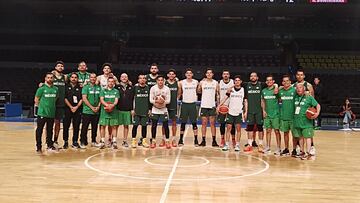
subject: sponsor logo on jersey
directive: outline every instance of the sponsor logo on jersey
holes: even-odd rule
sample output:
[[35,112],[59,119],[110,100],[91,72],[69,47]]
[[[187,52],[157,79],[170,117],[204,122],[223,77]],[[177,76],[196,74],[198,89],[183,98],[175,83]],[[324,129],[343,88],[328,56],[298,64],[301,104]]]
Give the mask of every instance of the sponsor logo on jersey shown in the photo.
[[274,95],[268,95],[263,97],[265,98],[263,99],[276,99],[276,96]]
[[49,98],[56,97],[56,94],[44,94],[44,97]]
[[65,86],[65,83],[60,81],[55,81],[53,84],[53,85],[58,86]]
[[168,89],[170,89],[170,91],[177,91],[179,89],[177,87],[173,87]]
[[284,100],[293,100],[294,97],[292,96],[281,96],[281,99]]
[[136,97],[148,97],[150,95],[148,94],[137,94]]
[[104,95],[104,98],[116,98],[116,95]]
[[248,93],[251,94],[259,94],[260,92],[260,90],[248,90]]
[[206,87],[206,86],[202,88],[205,90],[215,90],[215,87],[210,87],[212,86],[208,87]]

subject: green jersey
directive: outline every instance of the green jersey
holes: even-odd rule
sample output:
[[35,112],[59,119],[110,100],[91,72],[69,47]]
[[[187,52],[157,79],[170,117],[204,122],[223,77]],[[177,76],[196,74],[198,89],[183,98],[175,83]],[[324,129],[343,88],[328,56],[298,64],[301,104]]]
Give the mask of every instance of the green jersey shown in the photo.
[[280,115],[279,108],[278,99],[276,94],[274,94],[274,87],[270,88],[272,89],[266,88],[265,88],[262,90],[261,97],[265,102],[265,111],[267,115],[266,118],[270,118],[271,119],[275,118],[279,118],[279,113]]
[[[82,87],[88,83],[89,83],[90,79],[90,73],[88,72],[81,73],[79,70],[78,72],[75,73],[78,75],[78,84]],[[68,78],[70,78],[71,74],[70,72],[68,75]]]
[[[87,84],[82,89],[82,95],[86,95],[88,100],[90,104],[94,107],[98,106],[98,105],[100,101],[100,96],[101,88],[99,85],[95,85]],[[98,114],[98,112],[96,113],[92,111],[92,109],[83,102],[83,111],[81,111],[85,114],[88,114],[93,115]]]
[[156,77],[154,78],[153,79],[151,74],[147,74],[146,77],[147,82],[146,83],[149,87],[150,88],[155,85],[156,85]]
[[256,84],[253,84],[250,82],[246,83],[245,84],[245,88],[248,101],[248,113],[261,113],[262,115],[261,100],[261,90],[266,86],[265,84],[261,82],[257,82]]
[[35,96],[39,98],[38,110],[37,115],[42,117],[51,118],[55,118],[56,104],[56,102],[59,97],[59,92],[58,88],[53,85],[49,87],[48,85],[44,84],[43,86],[37,89]]
[[64,102],[65,96],[65,86],[66,82],[65,79],[65,75],[61,74],[62,75],[58,78],[54,73],[54,76],[53,85],[58,88],[59,94],[59,98],[56,103],[56,107],[65,107],[65,100]]
[[[102,89],[100,93],[100,97],[103,97],[103,99],[105,102],[109,102],[114,103],[116,98],[120,99],[120,95],[118,90],[114,88],[110,89],[106,88],[107,89]],[[111,112],[106,112],[103,105],[101,106],[101,110],[100,117],[103,118],[116,118],[117,116],[117,107],[115,106],[113,111]]]
[[294,100],[296,93],[296,91],[294,87],[290,87],[287,91],[283,88],[279,90],[279,92],[278,97],[279,97],[281,101],[280,116],[281,120],[292,121],[294,117],[295,107]]
[[307,118],[306,116],[306,112],[309,107],[313,107],[317,106],[318,102],[314,99],[314,97],[308,95],[304,95],[302,96],[296,95],[294,101],[295,108],[294,121],[294,127],[303,129],[306,128],[312,128],[313,126],[313,122],[312,120]]
[[178,82],[176,81],[172,84],[167,81],[166,80],[165,85],[169,87],[170,91],[171,98],[170,100],[170,104],[167,105],[168,110],[176,110],[177,108],[177,103],[178,87]]
[[145,85],[144,88],[137,84],[134,88],[134,110],[136,115],[145,116],[149,115],[148,114],[149,108],[149,98],[150,90],[149,86]]

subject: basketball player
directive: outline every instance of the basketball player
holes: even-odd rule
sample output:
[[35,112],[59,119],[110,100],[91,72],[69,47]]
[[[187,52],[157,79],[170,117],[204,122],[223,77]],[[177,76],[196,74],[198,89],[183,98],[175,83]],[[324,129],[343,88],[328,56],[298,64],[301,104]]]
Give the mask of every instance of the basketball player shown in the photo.
[[56,107],[54,123],[55,123],[54,128],[54,146],[59,149],[58,140],[58,139],[60,131],[60,125],[61,121],[64,117],[65,113],[65,100],[64,102],[65,96],[65,85],[68,78],[67,75],[63,75],[64,66],[64,62],[60,61],[57,61],[54,69],[51,73],[53,74],[53,85],[58,88],[59,96],[59,97],[56,102]]
[[[150,66],[150,70],[149,68],[150,73],[146,75],[146,82],[147,86],[151,89],[152,86],[156,85],[156,79],[159,74],[158,75],[159,71],[158,66],[156,63],[152,63]],[[142,139],[141,137],[138,143],[138,146],[141,146],[142,144]],[[151,102],[149,107],[151,110],[152,106],[152,105]],[[163,133],[164,135],[164,132]]]
[[214,73],[212,69],[208,68],[205,73],[205,78],[199,83],[198,90],[198,94],[202,94],[201,99],[201,109],[200,114],[202,121],[202,141],[199,146],[203,146],[202,147],[206,146],[206,136],[207,126],[208,122],[210,122],[210,126],[212,137],[212,146],[215,147],[219,147],[219,146],[216,141],[216,136],[215,119],[217,114],[216,109],[216,103],[219,104],[219,85],[217,81],[213,79]]
[[198,81],[194,79],[193,78],[193,73],[192,69],[188,68],[187,68],[185,72],[185,75],[186,79],[180,81],[179,83],[178,94],[178,98],[182,98],[180,113],[181,126],[180,129],[180,136],[178,144],[179,146],[183,146],[184,144],[183,138],[186,125],[189,119],[191,121],[192,127],[194,135],[194,143],[195,147],[199,147],[198,139],[198,135],[197,118],[198,112],[196,108],[197,96],[197,91]]
[[[241,85],[242,81],[240,76],[238,75],[234,77],[234,87],[229,88],[226,94],[226,97],[228,97],[229,105],[228,103],[229,109],[229,111],[226,117],[227,128],[226,133],[226,142],[223,148],[221,149],[224,151],[228,151],[229,149],[229,145],[231,130],[233,126],[236,126],[236,144],[234,148],[234,150],[238,152],[240,151],[240,147],[241,127],[242,121],[245,121],[246,117],[247,103],[247,101],[244,89]],[[221,106],[227,99],[228,98],[223,98],[225,99],[221,102]]]
[[[59,148],[58,139],[60,131],[60,124],[62,119],[64,118],[65,106],[64,97],[65,99],[65,85],[68,78],[67,75],[63,74],[64,66],[64,62],[62,61],[57,61],[55,64],[54,70],[50,72],[53,74],[53,85],[58,88],[59,93],[59,97],[56,102],[56,107],[54,123],[54,144],[53,142],[54,147]],[[39,86],[40,87],[45,83],[40,83]]]
[[129,130],[129,126],[131,123],[131,110],[133,109],[134,89],[130,82],[129,81],[128,76],[126,73],[122,73],[120,77],[120,83],[117,87],[117,90],[118,88],[120,94],[120,98],[118,103],[119,115],[119,125],[123,125],[123,141],[122,146],[127,147],[128,147],[127,139]]
[[34,100],[35,106],[39,107],[38,108],[37,117],[36,140],[36,153],[42,153],[42,137],[43,129],[46,123],[46,137],[47,149],[50,151],[54,151],[57,149],[53,145],[52,135],[53,133],[53,127],[56,109],[56,102],[59,97],[59,92],[58,88],[53,85],[53,81],[54,77],[52,73],[47,73],[45,77],[45,82],[42,86],[37,89]]
[[132,148],[136,148],[136,141],[137,129],[140,124],[141,126],[141,131],[142,135],[141,137],[142,139],[141,144],[144,148],[148,148],[149,146],[146,139],[147,135],[147,124],[151,110],[149,110],[149,96],[150,90],[149,86],[146,85],[146,76],[144,75],[139,75],[138,78],[138,82],[139,83],[134,86],[134,110],[131,111],[133,119],[132,138],[131,146]]
[[150,73],[146,75],[146,78],[147,84],[149,87],[150,88],[155,85],[157,84],[156,77],[157,79],[158,73],[159,72],[158,65],[156,63],[152,63],[154,64],[151,64],[150,69]]
[[262,90],[261,95],[261,102],[263,113],[264,120],[264,124],[266,131],[266,147],[264,153],[268,153],[267,154],[271,152],[270,148],[271,146],[271,136],[272,130],[274,130],[276,137],[277,148],[274,154],[276,155],[280,155],[281,153],[281,140],[279,128],[280,126],[280,116],[278,100],[278,95],[274,93],[275,88],[274,83],[275,83],[274,79],[272,75],[267,75],[266,80],[267,87]]
[[112,70],[112,65],[109,63],[105,63],[102,65],[103,73],[104,74],[97,76],[97,80],[96,84],[101,86],[103,88],[101,89],[106,89],[108,87],[107,84],[108,78],[110,77],[114,78],[115,82],[115,84],[119,84],[118,79],[113,75]]
[[[284,134],[284,138],[285,148],[281,153],[282,157],[283,156],[289,155],[289,136],[290,130],[293,134],[293,121],[295,108],[294,103],[294,99],[296,94],[296,90],[295,89],[291,84],[291,80],[289,75],[284,75],[282,79],[282,88],[279,88],[279,92],[278,96],[280,100],[279,102],[280,104],[280,129]],[[293,147],[292,155],[296,157],[296,150],[297,140],[293,135]]]
[[[300,141],[300,147],[302,152],[300,155],[301,159],[306,159],[310,156],[315,155],[310,152],[311,144],[311,139],[314,135],[313,120],[317,118],[320,112],[321,108],[317,101],[314,98],[314,97],[305,93],[305,88],[303,84],[297,84],[296,89],[297,95],[295,96],[295,100],[294,105],[295,103],[294,126],[294,136],[299,137]],[[306,116],[306,113],[309,107],[316,107],[316,113],[309,120]],[[306,154],[304,147],[306,143]]]
[[[314,97],[314,90],[312,84],[306,81],[305,80],[305,73],[303,69],[298,69],[296,73],[296,80],[298,80],[294,83],[294,87],[296,87],[297,84],[303,84],[305,89],[305,93],[310,95]],[[316,150],[314,144],[313,138],[312,137],[311,146],[311,154],[315,155],[316,154]]]
[[[250,82],[244,84],[245,89],[248,101],[247,122],[247,126],[246,130],[248,135],[248,142],[245,146],[244,152],[252,152],[254,147],[258,146],[257,145],[254,138],[252,133],[254,129],[255,124],[259,135],[259,141],[258,152],[264,152],[263,141],[263,111],[261,105],[261,90],[268,86],[264,83],[258,81],[258,76],[256,72],[252,72],[250,75]],[[275,85],[275,94],[278,90],[277,84],[273,84]]]
[[[234,83],[232,79],[230,79],[230,71],[228,70],[223,70],[222,75],[222,80],[219,81],[219,91],[220,101],[224,101],[223,105],[229,106],[229,101],[227,95],[226,97],[227,90],[234,86]],[[225,118],[226,120],[226,115],[222,114],[218,114],[217,119],[218,123],[220,123],[220,128],[221,140],[220,147],[224,147],[225,141],[225,135],[226,123]],[[234,148],[236,143],[235,138],[235,125],[232,125],[231,133],[232,137],[233,146]]]
[[[166,80],[165,84],[168,88],[169,86],[171,96],[170,100],[170,104],[167,105],[168,113],[170,121],[171,119],[172,133],[172,138],[171,143],[172,147],[177,147],[176,139],[177,123],[177,108],[178,88],[179,90],[178,82],[176,79],[176,72],[174,69],[170,69],[167,74],[168,79]],[[163,142],[165,144],[164,139]],[[159,146],[161,147],[161,143]]]
[[[78,82],[80,87],[82,87],[88,83],[89,82],[90,74],[91,73],[87,72],[87,66],[85,62],[86,61],[80,61],[82,62],[78,63],[78,72],[76,72],[78,76]],[[71,73],[69,74],[68,75],[69,78]]]
[[166,141],[165,140],[165,145],[167,149],[170,149],[171,147],[169,140],[169,136],[168,115],[168,111],[166,105],[170,104],[171,95],[170,90],[165,84],[165,79],[162,75],[158,75],[156,80],[157,84],[152,87],[151,86],[149,100],[152,105],[153,103],[150,119],[151,117],[151,121],[152,125],[151,127],[152,137],[150,147],[155,149],[156,145],[156,139],[157,125],[160,119],[162,122],[162,127],[164,128]]
[[[96,84],[101,86],[102,89],[106,89],[108,86],[107,81],[108,83],[108,78],[111,77],[114,79],[115,83],[115,85],[118,84],[118,79],[113,75],[112,70],[112,65],[109,63],[105,63],[102,65],[103,73],[103,74],[98,76]],[[112,133],[111,129],[113,128],[108,128],[109,137],[108,144],[109,148],[112,142]]]
[[66,86],[65,91],[65,102],[66,106],[65,108],[64,127],[63,131],[64,149],[68,149],[69,129],[71,124],[71,122],[73,127],[72,148],[82,148],[82,149],[86,148],[84,144],[80,145],[78,144],[79,134],[79,129],[81,120],[82,104],[82,93],[81,95],[82,90],[79,84],[78,83],[78,76],[75,72],[70,74],[69,82]]
[[[118,149],[116,137],[117,139],[117,131],[116,131],[118,124],[118,112],[116,108],[119,98],[119,91],[115,88],[115,79],[111,77],[109,77],[107,83],[108,87],[100,92],[100,100],[101,104],[100,121],[99,120],[100,128],[100,133],[101,137],[100,148],[103,149],[105,148],[105,129],[107,125],[111,131],[112,141],[110,147],[112,146],[114,149]],[[113,110],[111,112],[107,112],[104,108],[111,109]]]
[[87,135],[89,124],[91,124],[91,147],[100,147],[99,143],[97,143],[96,139],[99,119],[100,101],[100,97],[101,87],[98,85],[96,85],[96,76],[95,72],[90,74],[90,79],[89,83],[82,88],[83,111],[82,112],[82,125],[80,137],[80,141],[81,145],[85,145],[86,146],[88,142]]

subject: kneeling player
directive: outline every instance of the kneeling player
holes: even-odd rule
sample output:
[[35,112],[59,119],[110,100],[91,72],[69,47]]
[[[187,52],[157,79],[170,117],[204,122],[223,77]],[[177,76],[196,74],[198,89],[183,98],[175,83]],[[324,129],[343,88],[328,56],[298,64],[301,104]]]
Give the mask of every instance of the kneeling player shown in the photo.
[[[226,94],[229,99],[229,111],[226,118],[227,125],[226,138],[226,142],[223,148],[221,149],[224,151],[228,151],[229,149],[230,133],[233,126],[234,125],[235,125],[236,131],[236,144],[234,150],[236,151],[240,151],[240,143],[239,145],[241,134],[241,125],[242,121],[245,121],[246,117],[245,119],[247,108],[247,100],[245,94],[244,88],[240,86],[242,82],[241,78],[238,74],[234,79],[234,87],[228,90]],[[243,106],[244,108],[245,106],[244,111],[243,110]]]
[[150,90],[149,86],[146,85],[146,76],[144,75],[139,75],[138,78],[138,84],[135,85],[134,90],[134,109],[135,110],[131,111],[133,118],[132,139],[131,146],[132,148],[136,148],[137,142],[136,138],[138,125],[141,125],[141,131],[142,139],[141,144],[143,147],[148,148],[149,146],[146,139],[147,129],[147,123],[149,116],[150,112],[149,107],[149,96]]
[[[297,93],[294,104],[295,104],[294,127],[294,136],[299,137],[301,151],[300,155],[301,159],[306,159],[313,154],[310,153],[311,145],[311,139],[314,135],[314,131],[313,122],[311,119],[317,118],[321,109],[321,108],[317,101],[312,96],[305,94],[305,89],[303,84],[297,84],[296,89]],[[309,107],[316,107],[317,112],[310,119],[306,117],[306,113]],[[306,154],[304,148],[306,142]]]
[[166,105],[170,103],[170,89],[166,86],[165,85],[165,81],[164,77],[159,75],[156,80],[157,84],[153,86],[150,90],[150,94],[149,99],[151,104],[153,104],[152,110],[151,112],[151,116],[152,128],[151,126],[152,137],[150,147],[155,149],[156,145],[156,139],[157,125],[160,119],[162,122],[162,127],[164,128],[165,136],[166,140],[165,143],[167,149],[170,149],[171,147],[169,140],[169,134],[168,117],[168,113]]

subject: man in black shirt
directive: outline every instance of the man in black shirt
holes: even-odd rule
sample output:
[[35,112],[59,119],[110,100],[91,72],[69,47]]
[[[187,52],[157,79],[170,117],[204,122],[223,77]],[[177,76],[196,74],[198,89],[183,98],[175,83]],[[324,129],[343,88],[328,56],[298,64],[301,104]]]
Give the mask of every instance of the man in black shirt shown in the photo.
[[118,116],[119,121],[118,124],[123,126],[123,141],[122,146],[127,147],[128,147],[128,143],[127,140],[129,129],[129,124],[130,126],[132,120],[131,117],[131,110],[133,110],[134,89],[130,82],[126,73],[122,73],[120,77],[120,84],[116,87],[119,91],[120,95],[119,103],[118,101],[119,117]]
[[[323,88],[321,82],[320,84],[320,79],[319,77],[315,77],[314,80],[314,87],[313,85],[314,92],[314,96],[316,101],[322,106],[323,101],[322,101],[324,96],[323,92]],[[321,111],[319,115],[314,121],[315,121],[315,129],[320,129],[321,127]]]
[[70,78],[70,82],[66,85],[65,92],[65,105],[66,103],[64,122],[63,136],[64,142],[64,149],[68,148],[68,144],[69,132],[70,125],[72,122],[73,128],[72,148],[85,148],[85,145],[82,143],[81,147],[78,143],[79,135],[79,128],[81,120],[82,102],[82,90],[79,84],[78,83],[78,75],[75,73],[71,73]]

